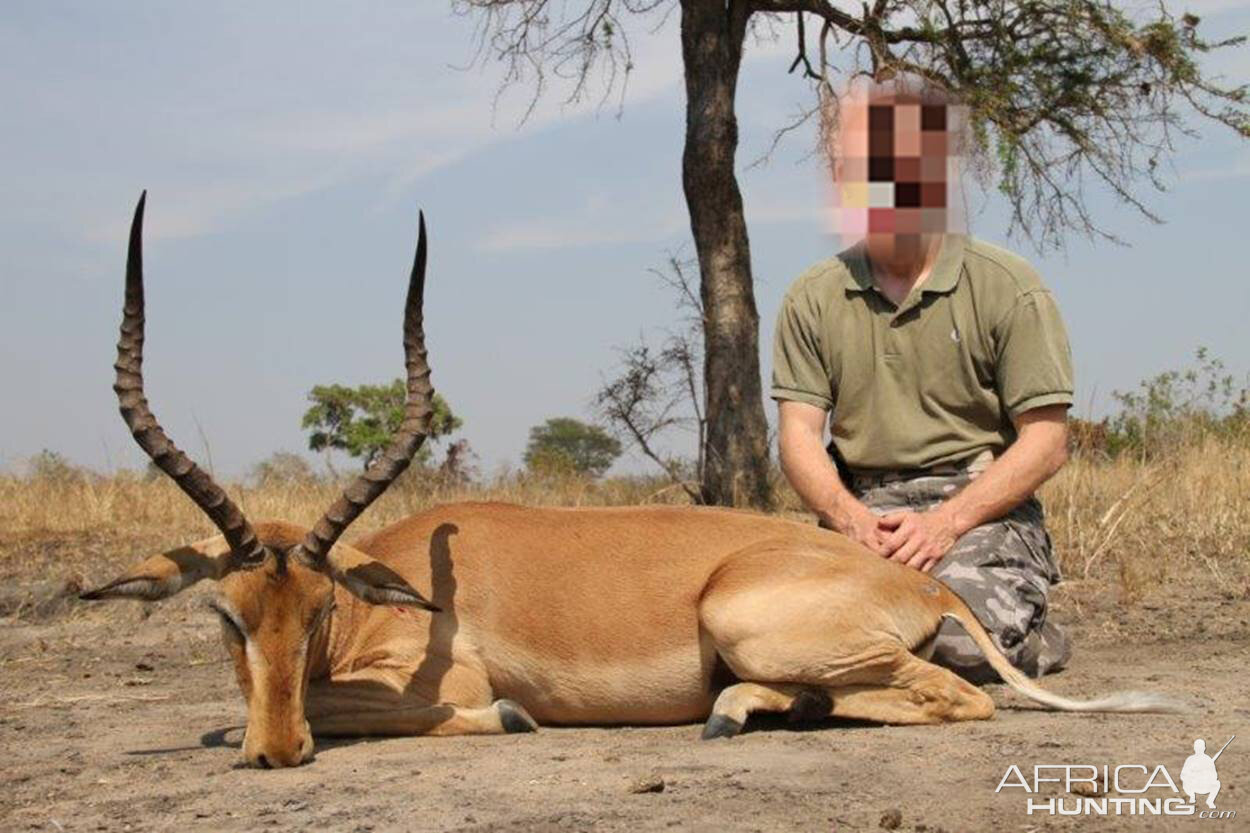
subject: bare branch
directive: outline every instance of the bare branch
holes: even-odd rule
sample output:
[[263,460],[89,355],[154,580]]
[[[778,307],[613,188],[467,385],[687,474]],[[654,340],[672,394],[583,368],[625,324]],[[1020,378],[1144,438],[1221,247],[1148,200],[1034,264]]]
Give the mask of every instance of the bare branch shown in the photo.
[[[1191,111],[1250,139],[1250,87],[1203,74],[1199,62],[1213,51],[1244,45],[1245,37],[1208,41],[1199,35],[1200,18],[1188,13],[1173,15],[1161,2],[1156,9],[1120,9],[1109,0],[868,0],[854,5],[828,0],[736,0],[725,7],[733,26],[775,34],[786,15],[795,14],[796,52],[788,67],[813,85],[817,99],[776,132],[767,151],[751,164],[766,162],[781,141],[820,116],[820,146],[827,146],[837,114],[830,76],[836,73],[829,43],[845,33],[849,68],[839,74],[887,77],[904,72],[928,79],[968,105],[971,161],[986,186],[991,180],[1012,205],[1011,233],[1026,233],[1039,249],[1058,247],[1067,231],[1117,239],[1099,226],[1085,206],[1085,186],[1103,187],[1151,221],[1159,221],[1138,192],[1141,184],[1163,191],[1160,165],[1172,157],[1175,137],[1193,134],[1185,119]],[[672,0],[454,0],[457,12],[477,14],[477,63],[496,58],[505,65],[504,86],[529,81],[534,87],[528,115],[552,78],[569,82],[568,104],[598,94],[601,106],[614,93],[623,94],[634,56],[623,23],[624,17],[674,9]],[[806,32],[809,14],[823,23],[814,56],[808,49]]]

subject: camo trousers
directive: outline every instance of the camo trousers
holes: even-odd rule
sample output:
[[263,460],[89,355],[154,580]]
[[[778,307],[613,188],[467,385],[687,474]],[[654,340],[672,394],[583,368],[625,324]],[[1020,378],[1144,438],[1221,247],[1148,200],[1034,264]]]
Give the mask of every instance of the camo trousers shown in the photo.
[[[968,605],[1012,664],[1034,677],[1063,668],[1071,654],[1065,633],[1046,617],[1049,586],[1060,581],[1060,574],[1044,524],[1042,505],[1032,497],[1004,517],[977,527],[964,535],[931,571]],[[881,514],[904,510],[925,511],[951,496],[969,483],[972,476],[965,472],[941,475],[852,477],[851,489],[874,513]],[[940,626],[931,660],[977,682],[998,679],[970,638],[957,623],[947,620]]]

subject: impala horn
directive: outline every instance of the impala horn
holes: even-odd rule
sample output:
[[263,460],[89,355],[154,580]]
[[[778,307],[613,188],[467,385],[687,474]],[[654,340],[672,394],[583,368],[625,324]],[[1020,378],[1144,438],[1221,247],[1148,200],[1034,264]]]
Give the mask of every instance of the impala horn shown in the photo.
[[233,561],[239,566],[253,566],[263,561],[265,550],[247,519],[210,475],[194,463],[167,437],[150,408],[144,392],[142,369],[145,319],[142,255],[142,233],[146,196],[145,190],[138,201],[131,227],[127,262],[125,296],[118,348],[114,389],[118,397],[121,414],[135,440],[157,466],[174,481],[211,520],[224,536],[231,549]]
[[[314,526],[300,546],[304,560],[310,566],[328,574],[354,588],[356,584],[347,564],[336,564],[330,556],[332,548],[347,527],[403,473],[428,435],[433,417],[433,396],[423,330],[423,303],[427,250],[424,215],[419,216],[419,238],[408,289],[403,330],[407,377],[407,394],[404,419],[390,446],[371,463],[364,473],[357,477]],[[434,611],[440,609],[422,598],[418,606]],[[371,600],[383,603],[391,601],[384,596],[375,599],[369,594]]]

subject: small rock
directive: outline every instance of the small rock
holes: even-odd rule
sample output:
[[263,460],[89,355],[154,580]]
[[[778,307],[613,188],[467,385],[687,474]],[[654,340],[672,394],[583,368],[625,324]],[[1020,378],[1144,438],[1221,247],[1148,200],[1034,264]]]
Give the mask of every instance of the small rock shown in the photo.
[[888,830],[896,830],[902,825],[902,811],[898,808],[891,808],[882,815],[878,825],[883,829]]
[[628,791],[634,794],[660,793],[665,790],[666,784],[663,778],[658,775],[651,775],[639,779],[633,782]]
[[139,671],[150,672],[154,670],[154,666],[147,662],[141,661],[135,664],[135,669]]

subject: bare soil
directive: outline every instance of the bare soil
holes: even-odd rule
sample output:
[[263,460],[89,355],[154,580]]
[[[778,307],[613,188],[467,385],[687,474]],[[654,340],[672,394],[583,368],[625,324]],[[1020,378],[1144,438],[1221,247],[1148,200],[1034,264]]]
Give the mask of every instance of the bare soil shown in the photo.
[[[319,741],[316,759],[298,770],[256,771],[237,766],[245,712],[212,616],[201,607],[202,588],[160,605],[87,606],[71,599],[78,577],[58,566],[99,548],[102,560],[120,567],[136,550],[119,555],[114,543],[76,536],[59,540],[5,543],[25,552],[0,563],[0,830],[625,830],[966,831],[1244,829],[1250,816],[1250,625],[1245,582],[1204,578],[1128,605],[1104,581],[1071,582],[1057,590],[1054,615],[1073,630],[1078,647],[1070,669],[1045,681],[1052,690],[1077,697],[1130,687],[1170,693],[1194,705],[1186,715],[1091,715],[1046,713],[999,685],[989,688],[1001,710],[991,721],[931,727],[883,727],[841,722],[796,726],[779,719],[753,721],[746,734],[731,740],[700,742],[698,726],[651,728],[545,728],[537,734],[494,737]],[[1195,738],[1205,738],[1211,753],[1234,733],[1239,736],[1217,763],[1223,787],[1217,806],[1239,813],[1234,821],[1144,816],[1058,817],[1026,814],[1022,791],[994,791],[1011,763],[1029,775],[1037,764],[1163,764],[1176,779]],[[1066,797],[1061,785],[1043,785],[1039,798]]]

